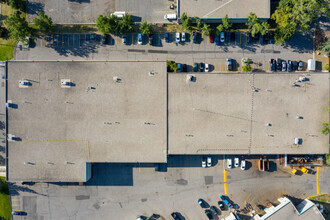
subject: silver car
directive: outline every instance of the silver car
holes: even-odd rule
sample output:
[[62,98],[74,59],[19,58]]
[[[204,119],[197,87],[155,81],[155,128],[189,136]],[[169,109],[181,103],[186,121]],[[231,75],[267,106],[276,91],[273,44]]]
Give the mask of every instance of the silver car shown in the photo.
[[176,43],[180,43],[180,32],[177,32],[176,35]]
[[287,65],[285,61],[282,61],[282,71],[286,71],[287,67]]

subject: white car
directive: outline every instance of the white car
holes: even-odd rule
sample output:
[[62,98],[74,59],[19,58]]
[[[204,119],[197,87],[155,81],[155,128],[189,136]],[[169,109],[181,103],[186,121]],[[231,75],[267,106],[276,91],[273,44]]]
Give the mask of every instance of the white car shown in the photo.
[[234,160],[235,164],[235,167],[239,167],[239,158],[236,157]]
[[241,170],[245,170],[246,165],[246,161],[244,160],[242,160],[241,163]]
[[221,32],[220,37],[220,42],[223,43],[225,42],[225,33],[223,32]]
[[180,33],[178,31],[176,34],[176,43],[180,43]]
[[212,166],[212,162],[211,157],[207,157],[207,166],[210,167]]
[[184,42],[185,42],[185,32],[182,32],[181,37],[181,41]]
[[205,63],[205,72],[209,72],[209,64]]
[[206,168],[206,158],[204,157],[202,157],[202,167],[205,168]]
[[228,169],[232,168],[232,160],[233,159],[229,158],[227,160],[227,168],[230,168]]

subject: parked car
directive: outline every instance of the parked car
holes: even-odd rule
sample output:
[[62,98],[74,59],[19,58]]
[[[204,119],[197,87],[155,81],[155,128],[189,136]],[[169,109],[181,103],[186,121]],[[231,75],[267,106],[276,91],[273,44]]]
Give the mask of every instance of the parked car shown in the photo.
[[214,43],[214,34],[210,33],[212,34],[209,34],[209,41],[210,43]]
[[143,44],[143,37],[141,33],[138,33],[138,44],[141,45]]
[[12,211],[11,213],[12,215],[25,216],[26,214],[26,212],[20,211]]
[[296,61],[292,61],[292,67],[293,71],[297,70],[298,68],[298,62]]
[[210,219],[211,220],[213,217],[210,211],[211,210],[205,210],[205,214],[207,215],[208,219]]
[[205,72],[209,72],[209,64],[207,62],[205,65]]
[[232,66],[232,62],[231,58],[227,58],[227,69],[228,71],[232,71],[233,67],[232,69],[233,64]]
[[177,213],[176,212],[172,212],[174,213],[171,213],[172,218],[175,220],[180,220],[180,218],[179,218]]
[[292,70],[292,61],[290,60],[288,60],[287,64],[287,68],[288,72],[291,72]]
[[220,35],[220,42],[223,43],[225,42],[225,36],[224,32],[221,32]]
[[187,72],[187,66],[188,65],[184,64],[182,66],[182,72]]
[[181,41],[184,42],[186,41],[186,37],[185,32],[182,32],[181,37]]
[[212,166],[212,160],[210,156],[208,157],[207,158],[207,166],[210,167]]
[[198,71],[198,64],[195,62],[194,61],[193,67],[193,71],[196,72]]
[[105,45],[106,43],[106,36],[104,35],[103,34],[101,40],[102,38],[102,45]]
[[215,206],[211,206],[210,209],[210,211],[214,214],[212,215],[216,215],[214,216],[218,215],[218,212],[216,207]]
[[176,43],[180,43],[180,33],[178,31],[176,34]]
[[197,33],[196,32],[192,32],[192,39],[193,43],[197,43]]
[[25,48],[29,48],[30,46],[30,38],[28,37],[26,37],[23,43]]
[[298,71],[302,71],[303,69],[303,63],[304,62],[300,61],[298,63]]
[[182,72],[181,65],[180,63],[177,63],[177,68],[178,66],[177,72]]
[[105,35],[106,37],[106,43],[110,45],[112,41],[111,36],[107,34]]
[[247,161],[243,160],[241,162],[241,170],[245,170],[246,166],[246,162]]
[[231,32],[231,41],[234,42],[236,41],[236,36],[235,32]]
[[269,32],[269,41],[272,45],[274,42],[274,34],[271,30],[271,32]]
[[287,65],[285,61],[282,61],[282,71],[286,71],[287,67]]
[[220,198],[229,208],[233,208],[233,204],[227,199],[226,198],[225,196],[221,195],[220,194]]
[[220,44],[220,39],[219,35],[215,35],[214,40],[216,46],[219,46]]
[[198,198],[200,199],[198,199],[198,203],[202,208],[206,208],[206,204],[203,199]]
[[149,34],[149,45],[153,45],[153,34]]
[[259,44],[263,44],[264,42],[264,36],[262,35],[260,35],[259,40]]
[[239,167],[239,158],[237,157],[235,157],[234,162],[235,164],[234,165],[235,167]]
[[225,39],[227,43],[230,42],[230,38],[231,32],[227,32],[226,35],[226,39]]
[[267,30],[266,33],[264,37],[264,42],[268,42],[269,40],[269,34]]
[[276,66],[275,62],[277,62],[273,59],[271,59],[269,60],[270,64],[270,70],[272,71],[276,71]]
[[254,42],[258,42],[259,38],[259,34],[255,34],[252,39],[253,41]]
[[222,201],[218,201],[218,205],[221,211],[222,209],[222,211],[226,210],[225,203]]
[[169,43],[169,33],[167,31],[165,34],[165,42],[168,43]]
[[282,67],[282,60],[278,58],[277,61],[277,68],[276,66],[277,71],[281,71]]
[[122,36],[122,41],[124,45],[127,45],[127,36],[128,35],[124,34]]
[[251,43],[251,40],[252,36],[250,32],[248,32],[247,37],[247,43]]
[[202,167],[205,168],[207,167],[206,162],[206,158],[204,157],[203,156],[201,160],[202,162]]
[[201,63],[199,65],[200,72],[203,72],[204,70],[204,65],[205,64]]
[[230,168],[228,169],[232,168],[232,160],[233,159],[229,158],[227,160],[227,168]]

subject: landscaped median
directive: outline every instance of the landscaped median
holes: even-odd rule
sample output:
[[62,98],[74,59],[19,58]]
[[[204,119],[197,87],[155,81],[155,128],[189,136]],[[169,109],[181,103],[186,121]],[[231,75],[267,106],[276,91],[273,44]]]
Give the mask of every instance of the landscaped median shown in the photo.
[[3,219],[7,220],[11,219],[11,209],[10,204],[9,189],[8,184],[5,180],[5,177],[0,177],[0,219],[4,218]]

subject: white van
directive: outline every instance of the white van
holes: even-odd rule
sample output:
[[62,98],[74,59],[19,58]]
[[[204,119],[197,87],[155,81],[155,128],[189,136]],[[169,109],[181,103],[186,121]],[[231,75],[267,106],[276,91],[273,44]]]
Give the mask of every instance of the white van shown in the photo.
[[116,17],[121,18],[126,15],[126,12],[124,11],[116,11],[110,15],[115,15]]
[[176,20],[177,18],[177,14],[173,13],[174,14],[166,14],[164,17],[164,19],[169,20]]

